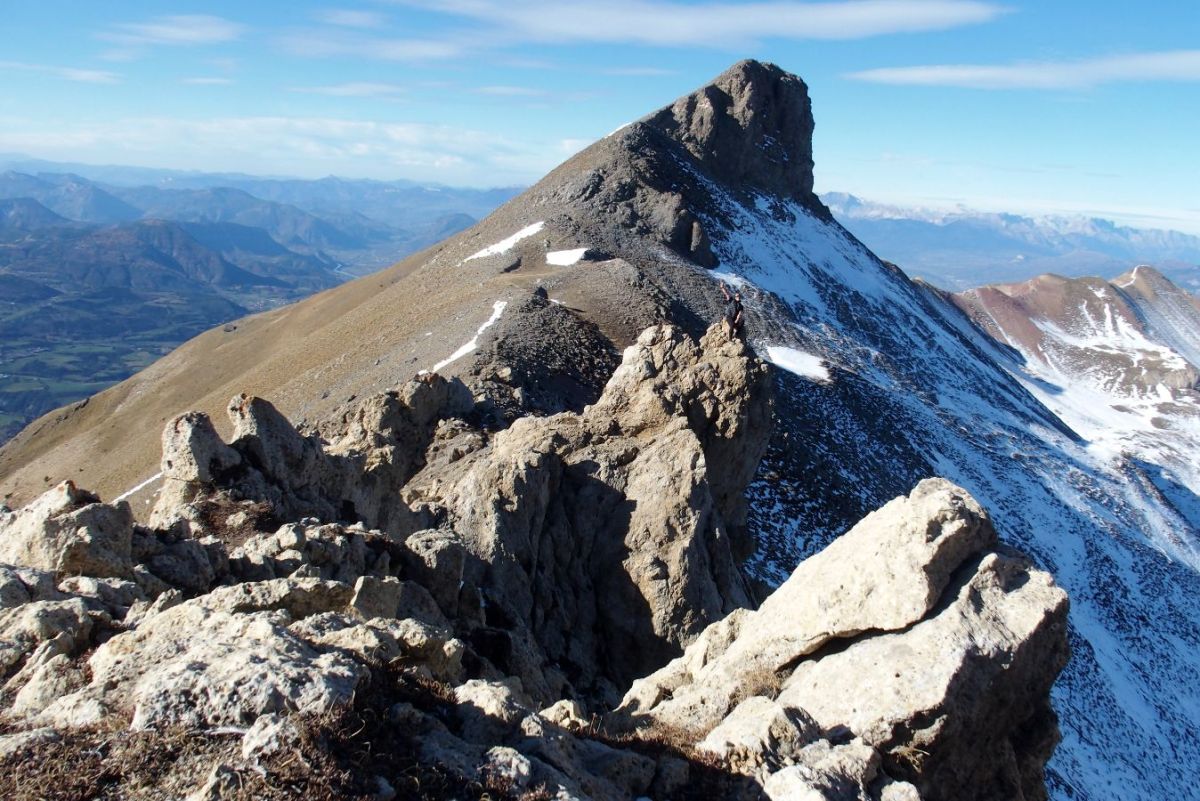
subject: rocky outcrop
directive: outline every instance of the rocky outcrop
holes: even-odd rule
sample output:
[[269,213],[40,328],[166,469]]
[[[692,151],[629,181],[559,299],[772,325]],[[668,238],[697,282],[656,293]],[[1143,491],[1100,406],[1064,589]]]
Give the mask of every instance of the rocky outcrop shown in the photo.
[[986,513],[962,490],[942,480],[929,480],[871,515],[821,553],[805,561],[757,611],[739,613],[707,629],[677,660],[634,684],[612,718],[619,728],[682,732],[703,750],[760,779],[769,797],[849,797],[832,788],[853,788],[864,797],[879,797],[881,782],[907,781],[926,799],[1045,798],[1042,768],[1057,741],[1057,722],[1048,702],[1049,688],[1067,661],[1066,594],[1019,555],[995,552],[995,535]]
[[431,375],[406,383],[398,389],[369,398],[326,427],[333,440],[326,445],[318,435],[304,436],[266,400],[242,395],[232,399],[227,410],[235,431],[230,445],[223,444],[206,415],[192,412],[170,421],[163,434],[163,486],[150,523],[162,529],[178,523],[202,533],[206,529],[202,502],[216,485],[238,498],[266,501],[277,519],[294,520],[309,516],[331,522],[363,522],[369,527],[395,531],[411,525],[411,512],[397,501],[396,491],[423,465],[424,456],[441,421],[466,414],[473,407],[471,395],[462,382]]
[[127,504],[108,505],[99,503],[97,497],[79,489],[68,480],[49,491],[27,506],[15,512],[0,513],[0,563],[44,570],[66,575],[79,574],[102,577],[128,577],[133,520]]
[[[164,486],[152,522],[173,532],[139,544],[150,573],[187,592],[201,592],[226,575],[247,581],[284,577],[301,568],[350,584],[367,574],[400,579],[389,602],[437,608],[439,622],[456,621],[459,632],[499,674],[520,676],[532,698],[547,703],[571,692],[614,703],[627,683],[679,653],[684,643],[720,617],[751,602],[737,565],[752,549],[743,494],[769,438],[771,393],[767,368],[718,326],[697,343],[673,327],[655,327],[629,348],[597,401],[580,412],[523,418],[496,434],[469,425],[470,398],[462,384],[426,375],[391,393],[371,398],[321,428],[323,438],[301,435],[264,399],[236,397],[229,407],[236,434],[226,446],[203,415],[184,415],[169,423],[164,434]],[[234,503],[266,503],[274,519],[357,522],[361,530],[342,542],[336,529],[285,527],[272,537],[256,536],[205,562],[202,543],[225,537]],[[173,569],[188,558],[197,562],[194,571]]]
[[813,194],[813,163],[811,142],[814,124],[806,83],[773,64],[747,60],[734,65],[704,87],[644,119],[643,123],[680,143],[723,184],[797,200],[806,205],[820,205]]
[[[674,328],[660,327],[650,329],[628,350],[598,402],[579,413],[522,419],[493,438],[489,446],[450,464],[433,462],[404,489],[411,504],[430,507],[462,540],[470,557],[464,566],[464,581],[483,593],[490,625],[512,630],[511,621],[523,621],[519,637],[501,636],[493,656],[504,670],[523,676],[530,692],[543,701],[561,695],[562,686],[542,685],[540,660],[558,664],[571,684],[595,698],[615,698],[618,686],[677,653],[687,639],[749,598],[737,569],[737,552],[746,540],[743,493],[769,433],[769,376],[739,341],[731,341],[716,327],[699,345]],[[528,636],[542,653],[526,654]]]
[[[717,327],[698,342],[665,325],[649,329],[626,352],[599,400],[581,411],[520,420],[497,434],[470,425],[456,388],[435,375],[359,405],[316,435],[302,437],[265,401],[239,397],[231,407],[238,434],[224,444],[204,417],[186,414],[166,426],[163,467],[172,479],[157,507],[158,529],[131,525],[127,507],[106,505],[66,484],[5,520],[3,548],[22,564],[0,568],[0,648],[5,728],[0,747],[5,775],[31,775],[44,748],[64,759],[114,759],[119,751],[90,740],[117,726],[152,752],[163,732],[187,731],[155,775],[183,797],[233,798],[319,785],[333,795],[377,796],[446,786],[445,794],[607,799],[688,797],[918,799],[1044,797],[1041,770],[1057,738],[1048,690],[1066,658],[1065,595],[1021,557],[998,549],[988,514],[960,488],[934,479],[882,508],[813,558],[752,612],[738,564],[749,545],[743,496],[768,434],[771,398],[767,368]],[[347,500],[382,527],[336,520]],[[283,524],[264,532],[249,511],[266,505]]]

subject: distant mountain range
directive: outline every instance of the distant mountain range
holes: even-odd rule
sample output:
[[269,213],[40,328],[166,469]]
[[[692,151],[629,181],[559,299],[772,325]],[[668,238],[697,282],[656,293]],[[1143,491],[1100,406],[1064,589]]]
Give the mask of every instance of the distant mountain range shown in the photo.
[[1175,231],[1123,227],[1104,219],[1085,217],[1031,217],[1005,213],[987,213],[965,209],[948,212],[880,204],[845,193],[831,192],[821,196],[839,222],[883,258],[895,263],[911,275],[948,289],[960,290],[989,283],[1021,281],[1038,274],[1051,273],[1072,277],[1122,273],[1139,264],[1152,264],[1177,284],[1193,291],[1200,289],[1200,238]]
[[516,190],[462,190],[400,182],[350,181],[334,178],[312,181],[40,162],[18,157],[0,157],[0,400],[0,443],[9,438],[31,419],[55,407],[71,403],[124,378],[205,329],[306,296],[376,270],[472,225]]

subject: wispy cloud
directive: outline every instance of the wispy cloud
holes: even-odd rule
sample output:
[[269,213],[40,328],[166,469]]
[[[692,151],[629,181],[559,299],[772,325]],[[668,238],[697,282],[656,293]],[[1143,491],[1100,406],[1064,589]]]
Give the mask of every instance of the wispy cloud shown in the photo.
[[679,74],[677,70],[653,67],[642,67],[633,66],[629,67],[620,67],[606,68],[598,71],[602,74],[621,77],[656,77],[671,76]]
[[666,46],[705,46],[728,49],[767,39],[855,39],[890,34],[947,29],[992,21],[1008,11],[1002,4],[980,0],[844,0],[832,2],[800,2],[793,0],[742,3],[718,2],[691,4],[668,0],[586,0],[569,3],[544,0],[394,0],[403,5],[414,6],[499,27],[499,32],[514,41],[631,43]]
[[540,97],[547,94],[544,90],[531,87],[507,85],[491,85],[474,88],[472,91],[477,94],[502,97]]
[[1015,63],[1006,65],[933,65],[883,68],[850,73],[846,77],[856,80],[898,85],[954,87],[981,89],[1038,89],[1049,90],[1082,89],[1115,82],[1180,81],[1191,82],[1200,81],[1200,50],[1179,50],[1114,56],[1072,61]]
[[197,77],[182,78],[181,82],[188,85],[210,86],[223,85],[228,85],[233,83],[232,79],[224,77],[216,77],[201,76]]
[[370,97],[393,96],[404,94],[408,89],[400,84],[376,82],[346,82],[330,85],[303,87],[293,87],[290,91],[301,93],[333,96],[338,97]]
[[321,30],[317,31],[296,31],[283,36],[278,40],[283,49],[293,55],[318,57],[353,56],[387,61],[408,62],[439,61],[461,57],[469,50],[466,40],[453,37],[442,39],[426,39],[378,37],[338,30]]
[[0,61],[0,70],[28,72],[49,75],[65,80],[76,82],[98,84],[111,84],[119,82],[120,78],[118,74],[109,71],[77,68],[9,61]]
[[384,123],[336,118],[259,116],[204,119],[131,118],[102,123],[78,123],[48,127],[29,121],[0,118],[0,151],[24,152],[42,158],[124,163],[152,166],[252,172],[258,174],[312,176],[332,174],[377,177],[402,177],[462,185],[499,185],[527,182],[554,166],[560,156],[550,142],[517,142],[491,131],[452,126],[409,123]]
[[383,26],[386,22],[386,17],[380,13],[360,10],[342,9],[328,9],[316,12],[313,16],[318,22],[345,27],[370,29]]
[[125,46],[168,45],[192,45],[215,44],[236,40],[246,31],[245,26],[218,16],[197,14],[164,16],[143,23],[126,23],[114,25],[108,30],[97,34],[98,38]]

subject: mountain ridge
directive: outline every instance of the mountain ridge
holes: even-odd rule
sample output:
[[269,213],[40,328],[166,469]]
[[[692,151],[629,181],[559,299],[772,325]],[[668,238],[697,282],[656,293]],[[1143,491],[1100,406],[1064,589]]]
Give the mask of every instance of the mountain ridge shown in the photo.
[[[1000,536],[1051,569],[1072,597],[1071,636],[1076,653],[1053,692],[1065,738],[1046,770],[1052,797],[1102,798],[1115,781],[1130,798],[1154,798],[1162,786],[1184,786],[1187,758],[1199,746],[1174,734],[1186,730],[1196,691],[1186,680],[1163,684],[1161,675],[1197,675],[1197,656],[1182,645],[1197,640],[1195,529],[1133,465],[1097,461],[1077,434],[1011,373],[1013,356],[940,293],[912,281],[795,193],[784,196],[720,182],[725,168],[692,153],[682,132],[635,122],[577,155],[473,228],[385,271],[280,310],[245,319],[233,336],[209,331],[134,378],[77,408],[46,417],[0,452],[3,491],[26,499],[82,463],[85,483],[111,498],[137,486],[157,470],[154,426],[193,408],[208,414],[226,439],[233,430],[220,416],[230,396],[242,392],[268,397],[306,432],[349,411],[352,400],[388,390],[424,370],[462,379],[484,403],[487,429],[504,431],[519,415],[561,413],[563,396],[540,385],[538,328],[552,318],[554,343],[566,351],[588,352],[601,336],[614,350],[631,345],[642,330],[667,322],[696,337],[721,315],[720,279],[744,289],[747,338],[756,351],[775,358],[775,429],[749,489],[745,526],[757,538],[749,566],[762,591],[781,583],[800,559],[818,550],[869,511],[939,474],[964,487],[993,513]],[[579,392],[600,393],[607,364],[581,377]],[[744,62],[712,83],[731,87],[742,73],[769,74]],[[151,483],[129,497],[143,511],[156,487]],[[748,163],[764,159],[760,141],[744,140]],[[704,90],[680,101],[683,110],[703,108]],[[1146,636],[1144,620],[1156,620],[1155,637]],[[529,300],[542,290],[553,304]]]

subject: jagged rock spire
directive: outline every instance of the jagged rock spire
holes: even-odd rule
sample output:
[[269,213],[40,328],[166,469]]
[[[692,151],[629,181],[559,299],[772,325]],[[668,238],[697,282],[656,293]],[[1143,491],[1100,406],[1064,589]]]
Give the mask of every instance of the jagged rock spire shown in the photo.
[[807,86],[801,79],[772,64],[747,59],[732,66],[709,84],[643,119],[644,123],[680,143],[718,179],[730,185],[761,190],[809,204],[812,200],[813,178],[812,137],[814,124]]

